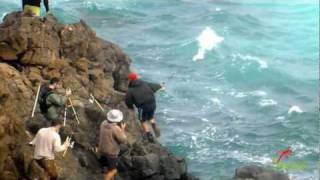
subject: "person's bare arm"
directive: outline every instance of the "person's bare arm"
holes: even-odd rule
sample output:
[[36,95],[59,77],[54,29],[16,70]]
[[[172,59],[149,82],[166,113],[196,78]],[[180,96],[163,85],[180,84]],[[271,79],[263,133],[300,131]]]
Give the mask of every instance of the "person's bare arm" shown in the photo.
[[61,145],[61,140],[59,136],[55,138],[54,143],[54,151],[57,152],[61,152],[66,150],[70,144],[70,139],[68,136],[67,138],[63,145]]
[[38,132],[31,142],[29,142],[29,145],[33,146],[33,144],[34,146],[37,139],[38,135]]

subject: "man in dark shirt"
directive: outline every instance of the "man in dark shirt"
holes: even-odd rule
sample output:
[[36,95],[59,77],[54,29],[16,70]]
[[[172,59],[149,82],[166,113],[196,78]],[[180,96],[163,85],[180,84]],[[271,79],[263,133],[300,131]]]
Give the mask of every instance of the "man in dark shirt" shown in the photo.
[[155,120],[154,116],[156,108],[156,102],[154,93],[158,91],[159,90],[163,90],[166,88],[165,87],[159,84],[151,83],[143,81],[138,79],[137,74],[131,72],[128,76],[130,82],[129,84],[129,88],[126,95],[126,103],[129,109],[134,109],[134,105],[138,108],[139,116],[139,120],[140,118],[142,128],[146,136],[150,142],[154,142],[154,139],[152,133],[151,133],[147,123],[150,122],[154,131],[156,136],[159,137],[161,132],[157,129]]
[[59,95],[56,91],[56,90],[60,85],[60,80],[57,78],[52,78],[49,85],[45,85],[41,86],[39,96],[38,102],[40,106],[41,113],[45,116],[48,121],[52,121],[58,119],[58,118],[61,114],[61,110],[65,105],[68,99],[71,94],[71,90],[69,88],[67,89],[66,90],[65,96],[61,95]]
[[[29,13],[30,13],[35,16],[40,16],[41,8],[41,0],[22,0],[22,4],[24,12]],[[44,0],[44,4],[46,9],[47,14],[49,11],[49,5],[48,0]]]

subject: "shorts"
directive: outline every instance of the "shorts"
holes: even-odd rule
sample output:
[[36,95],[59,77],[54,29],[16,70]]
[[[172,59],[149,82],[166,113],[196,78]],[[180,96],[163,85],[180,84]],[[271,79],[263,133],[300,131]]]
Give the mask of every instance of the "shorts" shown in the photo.
[[53,160],[39,159],[41,160],[36,160],[36,161],[40,166],[41,167],[43,168],[50,178],[50,180],[56,180],[58,177],[58,173],[56,164],[54,160]]
[[145,104],[138,108],[139,116],[139,120],[142,122],[149,121],[153,119],[154,117],[154,116],[156,109],[156,104],[155,102],[153,103],[149,103]]
[[109,170],[116,169],[118,165],[118,157],[105,155],[102,155],[100,159],[100,162],[104,170],[105,169]]
[[36,16],[40,16],[40,11],[41,11],[40,7],[29,5],[25,5],[24,8],[24,12],[26,13],[30,13]]

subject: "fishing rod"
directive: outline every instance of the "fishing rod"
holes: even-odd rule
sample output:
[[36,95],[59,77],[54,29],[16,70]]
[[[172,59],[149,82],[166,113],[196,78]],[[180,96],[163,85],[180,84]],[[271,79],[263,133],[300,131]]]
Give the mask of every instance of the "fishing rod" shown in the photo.
[[74,147],[74,143],[76,142],[72,141],[68,147],[66,149],[63,154],[63,156],[64,158],[69,148],[73,149]]
[[38,86],[38,88],[35,100],[32,112],[31,118],[33,118],[35,113],[35,111],[38,101],[38,99],[41,87],[41,81]]
[[105,110],[98,101],[93,95],[94,94],[90,94],[90,97],[89,102],[93,104],[94,102],[96,104],[103,113],[105,113]]
[[71,106],[73,112],[78,124],[80,124],[80,122],[78,118],[77,112],[76,112],[71,99],[69,96],[68,100]]

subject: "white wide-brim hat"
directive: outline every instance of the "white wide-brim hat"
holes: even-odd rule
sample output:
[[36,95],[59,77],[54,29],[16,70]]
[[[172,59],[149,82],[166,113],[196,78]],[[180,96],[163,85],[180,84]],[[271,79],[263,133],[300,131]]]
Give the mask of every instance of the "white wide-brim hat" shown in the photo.
[[107,115],[107,117],[108,121],[116,123],[121,122],[123,119],[123,114],[120,110],[114,109],[113,109],[109,111]]

